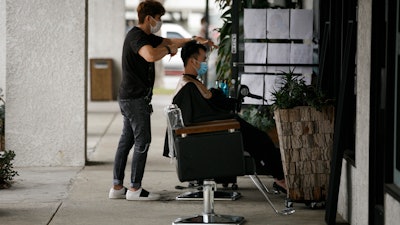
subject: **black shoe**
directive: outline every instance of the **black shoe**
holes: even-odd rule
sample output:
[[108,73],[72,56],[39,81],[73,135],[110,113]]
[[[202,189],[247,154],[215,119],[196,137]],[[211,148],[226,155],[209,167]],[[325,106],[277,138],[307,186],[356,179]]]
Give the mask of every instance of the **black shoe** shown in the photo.
[[273,188],[279,192],[281,192],[285,194],[287,194],[287,190],[279,185],[275,182],[273,184]]

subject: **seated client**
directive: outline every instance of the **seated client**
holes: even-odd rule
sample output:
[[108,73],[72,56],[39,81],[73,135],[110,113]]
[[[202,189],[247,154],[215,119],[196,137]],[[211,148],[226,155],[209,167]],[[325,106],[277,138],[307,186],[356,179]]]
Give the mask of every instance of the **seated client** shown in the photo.
[[[265,173],[274,177],[275,181],[274,187],[276,184],[280,190],[286,189],[280,153],[279,149],[275,147],[274,143],[266,133],[253,126],[234,113],[232,109],[234,108],[231,98],[226,98],[220,90],[212,88],[209,90],[197,77],[201,77],[207,72],[206,53],[207,50],[205,46],[197,43],[194,40],[184,45],[181,51],[181,55],[184,65],[184,74],[180,79],[175,92],[172,103],[177,105],[181,109],[183,120],[185,126],[195,123],[223,119],[235,119],[239,121],[241,127],[240,128],[242,134],[244,150],[248,152],[255,160],[259,171],[260,168]],[[166,143],[164,147],[164,156],[168,157],[168,146],[166,137]]]

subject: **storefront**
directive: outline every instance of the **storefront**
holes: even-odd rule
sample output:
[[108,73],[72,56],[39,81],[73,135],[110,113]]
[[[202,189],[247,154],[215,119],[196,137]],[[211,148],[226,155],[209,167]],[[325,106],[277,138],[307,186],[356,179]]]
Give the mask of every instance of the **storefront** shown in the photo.
[[[336,212],[351,224],[397,224],[400,219],[400,153],[398,143],[400,126],[398,122],[400,98],[398,72],[399,62],[400,1],[355,0],[329,1],[266,1],[270,3],[283,3],[274,5],[274,9],[307,9],[313,11],[313,31],[311,40],[290,40],[290,36],[284,40],[277,38],[268,38],[270,30],[265,35],[250,37],[246,35],[246,17],[245,6],[260,18],[264,17],[264,11],[255,9],[271,8],[271,4],[257,5],[258,0],[251,3],[239,1],[232,1],[233,12],[232,41],[232,78],[247,82],[243,77],[249,74],[245,67],[250,66],[264,67],[265,70],[250,70],[254,78],[259,80],[259,75],[266,76],[272,71],[267,70],[273,66],[301,66],[289,57],[289,62],[271,63],[274,59],[268,53],[276,43],[303,44],[311,43],[313,51],[317,56],[304,63],[313,68],[311,81],[336,100],[336,116],[334,142],[325,221],[329,224],[335,224]],[[246,49],[252,49],[253,54],[260,54],[254,49],[263,49],[266,45],[266,61],[246,61]],[[263,27],[259,22],[254,22],[252,26]],[[265,97],[265,82],[261,94]],[[268,79],[260,79],[263,83]],[[289,17],[295,14],[290,12]]]

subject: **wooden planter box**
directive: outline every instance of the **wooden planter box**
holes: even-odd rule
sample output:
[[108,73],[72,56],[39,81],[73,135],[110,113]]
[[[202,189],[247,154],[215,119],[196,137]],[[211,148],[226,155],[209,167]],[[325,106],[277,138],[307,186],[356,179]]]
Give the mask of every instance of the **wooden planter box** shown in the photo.
[[279,109],[274,111],[275,120],[279,139],[279,144],[288,193],[287,197],[294,201],[312,201],[314,202],[325,201],[327,196],[330,168],[330,163],[333,146],[334,116],[335,111],[333,106],[324,107],[321,111],[317,111],[314,107],[301,106],[290,109]]

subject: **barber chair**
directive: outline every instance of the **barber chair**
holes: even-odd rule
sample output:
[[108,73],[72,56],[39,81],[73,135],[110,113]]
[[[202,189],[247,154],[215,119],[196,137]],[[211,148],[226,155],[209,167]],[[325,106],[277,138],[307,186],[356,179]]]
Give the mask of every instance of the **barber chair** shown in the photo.
[[174,130],[174,145],[178,178],[181,182],[197,180],[203,180],[203,197],[204,209],[202,214],[186,218],[179,218],[171,224],[175,224],[242,224],[245,218],[241,216],[219,215],[214,212],[214,192],[216,189],[215,179],[227,177],[240,176],[245,175],[245,163],[241,133],[239,132],[240,124],[235,120],[221,120],[219,121],[213,121],[202,123],[180,128]]
[[[256,168],[253,158],[243,150],[242,137],[240,130],[240,123],[234,119],[211,121],[185,126],[183,124],[181,113],[178,107],[172,104],[166,111],[168,122],[168,135],[170,147],[176,160],[176,164],[178,177],[181,182],[199,180],[203,180],[203,200],[204,208],[202,214],[190,217],[177,219],[171,224],[234,224],[238,225],[242,224],[245,220],[243,216],[221,215],[214,213],[214,193],[216,189],[215,179],[248,175],[276,213],[282,215],[290,215],[296,211],[292,208],[287,208],[281,211],[278,211],[268,197],[267,193],[271,193],[268,189],[261,181],[257,175]],[[237,109],[240,110],[240,103]]]
[[203,200],[204,208],[202,214],[189,217],[176,219],[172,224],[232,224],[239,225],[243,223],[245,219],[241,216],[223,215],[216,214],[214,211],[214,194],[216,187],[215,179],[224,177],[241,176],[248,174],[251,179],[277,214],[288,215],[294,213],[294,209],[288,208],[279,212],[274,206],[267,195],[268,189],[260,180],[255,172],[255,168],[253,159],[243,151],[243,147],[241,134],[239,130],[240,124],[235,119],[226,120],[212,121],[179,128],[173,130],[174,148],[175,153],[178,178],[182,182],[197,180],[203,180]]

